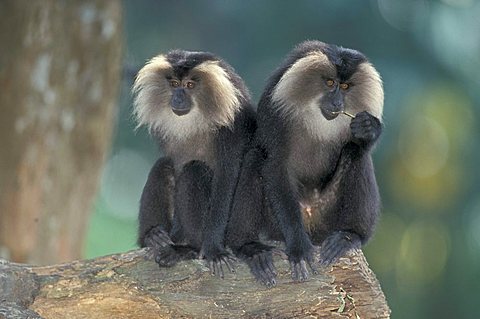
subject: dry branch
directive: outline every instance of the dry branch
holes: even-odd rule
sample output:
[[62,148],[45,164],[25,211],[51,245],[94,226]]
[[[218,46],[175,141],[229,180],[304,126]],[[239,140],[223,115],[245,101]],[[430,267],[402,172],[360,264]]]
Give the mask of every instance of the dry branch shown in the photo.
[[250,318],[389,318],[390,311],[378,282],[360,250],[353,252],[333,266],[322,270],[305,283],[295,283],[290,279],[287,262],[282,254],[278,253],[275,259],[279,274],[279,281],[276,287],[268,289],[254,282],[246,265],[238,262],[236,274],[228,274],[224,280],[211,276],[202,261],[196,260],[181,263],[170,269],[160,268],[147,257],[149,250],[144,249],[95,259],[50,266],[31,266],[0,261],[0,317],[13,318],[46,318]]

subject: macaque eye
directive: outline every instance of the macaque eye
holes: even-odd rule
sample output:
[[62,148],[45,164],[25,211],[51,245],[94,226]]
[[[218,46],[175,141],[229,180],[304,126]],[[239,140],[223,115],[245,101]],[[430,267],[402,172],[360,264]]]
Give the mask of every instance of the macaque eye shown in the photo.
[[190,89],[191,89],[195,87],[195,82],[191,81],[189,81],[186,83],[186,87]]
[[177,80],[171,80],[170,82],[170,86],[175,88],[180,86],[180,82]]
[[349,84],[345,83],[341,83],[340,86],[341,89],[346,90],[349,88]]
[[332,87],[335,83],[335,81],[331,79],[327,79],[329,80],[326,80],[326,83],[328,87]]

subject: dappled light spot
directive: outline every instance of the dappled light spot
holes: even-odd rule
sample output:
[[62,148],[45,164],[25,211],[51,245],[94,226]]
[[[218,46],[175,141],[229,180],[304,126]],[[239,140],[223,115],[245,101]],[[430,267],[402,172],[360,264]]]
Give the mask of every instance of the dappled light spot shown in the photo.
[[422,212],[453,212],[450,208],[457,203],[460,194],[471,186],[470,173],[467,169],[473,148],[474,122],[472,103],[466,94],[455,87],[440,83],[413,96],[403,108],[404,114],[398,135],[396,152],[392,154],[390,165],[391,178],[389,180],[393,195],[400,201],[409,206],[415,207]]
[[400,164],[392,173],[391,184],[393,195],[401,202],[403,206],[409,207],[414,207],[417,212],[426,213],[441,213],[447,211],[454,212],[448,209],[458,200],[458,194],[462,188],[460,186],[462,183],[462,176],[457,168],[453,167],[443,170],[442,173],[424,178],[419,178],[411,174]]
[[400,288],[407,289],[421,289],[435,280],[443,273],[449,254],[451,241],[449,231],[442,222],[431,220],[415,221],[406,229],[401,240],[400,247],[400,252],[397,257],[397,267],[396,271],[397,277],[397,283]]
[[476,140],[471,138],[475,134],[474,129],[475,122],[472,102],[466,91],[455,87],[448,83],[442,83],[426,91],[424,95],[418,97],[418,101],[414,107],[421,107],[423,115],[434,120],[446,131],[450,144],[449,160],[460,160],[463,162],[465,155],[471,152],[470,147],[475,146]]
[[396,263],[396,257],[400,248],[400,243],[405,230],[405,222],[400,218],[398,214],[390,212],[384,212],[381,217],[380,222],[374,235],[374,236],[370,242],[366,247],[365,252],[372,267],[376,272],[385,274],[394,270]]
[[479,52],[480,44],[480,38],[478,35],[480,31],[480,2],[476,1],[470,5],[467,0],[443,0],[452,4],[459,4],[453,11],[450,5],[435,5],[431,13],[431,18],[429,26],[430,30],[431,38],[429,42],[431,51],[441,63],[448,67],[456,77],[464,79],[466,77],[472,80],[462,83],[467,86],[471,85],[474,89],[480,82],[477,75],[480,64],[480,56]]
[[428,13],[429,6],[427,1],[423,0],[408,0],[404,1],[388,0],[378,0],[378,6],[380,14],[387,23],[398,30],[406,31],[413,30],[417,20],[425,17]]
[[423,116],[413,115],[405,124],[406,126],[400,133],[398,145],[400,155],[406,168],[410,174],[420,178],[432,176],[440,171],[446,165],[449,149],[449,142],[447,134],[444,128],[437,122],[434,119]]

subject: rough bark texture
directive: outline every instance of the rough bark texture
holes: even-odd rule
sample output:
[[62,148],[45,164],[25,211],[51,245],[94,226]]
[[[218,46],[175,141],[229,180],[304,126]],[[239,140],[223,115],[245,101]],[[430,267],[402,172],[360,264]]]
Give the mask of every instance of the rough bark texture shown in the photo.
[[[270,318],[389,318],[390,311],[380,286],[360,250],[355,251],[332,267],[325,269],[305,283],[293,283],[289,275],[288,264],[281,253],[274,257],[279,271],[279,283],[275,288],[268,289],[254,282],[246,266],[238,262],[236,274],[228,274],[224,280],[212,276],[202,262],[198,260],[183,262],[170,269],[160,268],[152,261],[145,258],[149,251],[143,249],[86,261],[77,261],[62,265],[34,267],[0,261],[0,314],[8,318],[64,318]],[[12,313],[23,313],[22,317],[14,317]]]
[[0,255],[15,261],[39,264],[53,263],[80,258],[86,224],[111,136],[115,104],[120,76],[121,40],[121,3],[117,1],[87,0],[69,1],[46,0],[42,1],[9,0],[0,2],[0,110]]

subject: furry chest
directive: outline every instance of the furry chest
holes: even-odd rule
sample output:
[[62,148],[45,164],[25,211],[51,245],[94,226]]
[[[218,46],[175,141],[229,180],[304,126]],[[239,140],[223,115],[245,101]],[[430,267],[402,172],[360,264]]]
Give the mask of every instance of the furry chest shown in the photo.
[[326,178],[331,175],[335,168],[340,154],[340,149],[341,145],[326,143],[307,137],[295,138],[290,141],[290,144],[288,156],[288,170],[290,178],[297,182],[307,182],[315,184],[321,183]]
[[325,120],[318,110],[314,111],[310,110],[310,112],[306,112],[304,116],[292,122],[289,128],[288,155],[288,169],[290,177],[299,180],[306,180],[310,181],[324,179],[332,173],[336,166],[341,149],[345,143],[349,132],[348,127],[348,123],[341,119],[336,119],[332,121]]
[[175,170],[177,171],[187,163],[193,161],[201,161],[211,168],[215,166],[215,153],[213,137],[208,135],[206,136],[199,136],[190,138],[184,141],[176,141],[165,146],[165,150],[168,156],[172,158],[174,162]]

